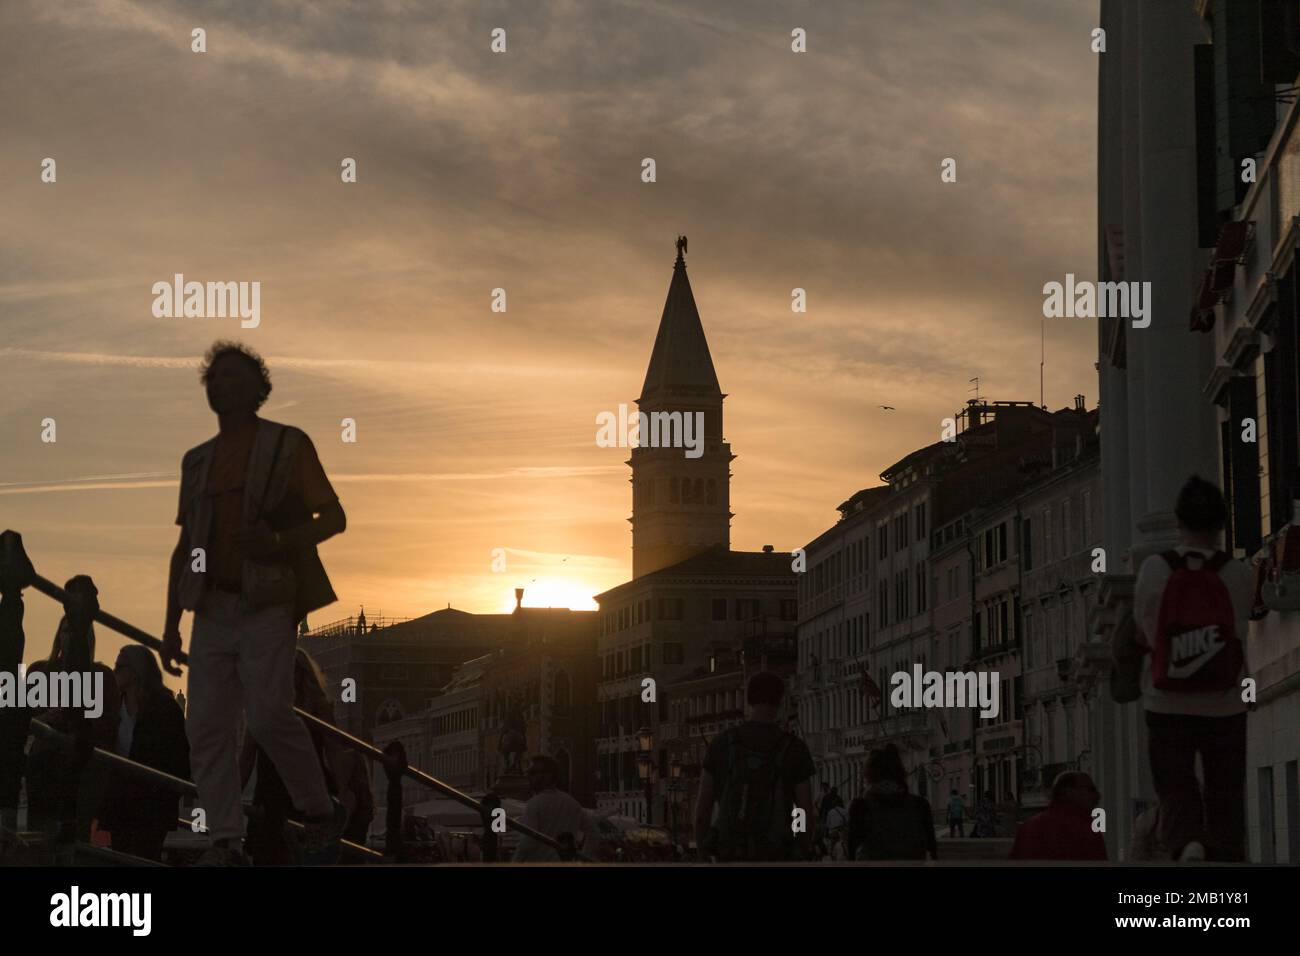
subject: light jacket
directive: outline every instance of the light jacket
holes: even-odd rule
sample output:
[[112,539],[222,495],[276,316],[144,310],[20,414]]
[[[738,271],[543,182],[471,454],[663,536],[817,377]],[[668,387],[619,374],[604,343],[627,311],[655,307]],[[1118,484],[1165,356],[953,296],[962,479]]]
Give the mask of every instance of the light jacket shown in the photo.
[[[260,418],[245,475],[242,512],[248,522],[258,515],[277,532],[305,523],[311,516],[305,507],[285,500],[294,469],[295,456],[305,435],[300,429]],[[206,492],[217,439],[215,437],[186,452],[181,465],[181,501],[190,547],[207,549],[211,535],[212,501]],[[337,599],[313,545],[281,559],[297,573],[296,619]],[[193,570],[193,562],[186,560],[183,565],[177,586],[179,607],[192,612],[199,607],[206,589],[206,573]]]

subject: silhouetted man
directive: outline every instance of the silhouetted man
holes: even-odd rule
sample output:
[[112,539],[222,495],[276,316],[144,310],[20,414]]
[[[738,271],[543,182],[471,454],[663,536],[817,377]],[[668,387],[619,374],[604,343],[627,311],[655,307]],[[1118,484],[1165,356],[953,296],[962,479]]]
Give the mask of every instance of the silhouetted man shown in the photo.
[[113,750],[116,740],[120,701],[112,671],[104,665],[95,663],[95,637],[92,621],[98,607],[98,591],[90,577],[78,574],[65,583],[64,615],[59,623],[48,660],[33,662],[27,674],[43,673],[52,688],[58,675],[75,675],[90,682],[98,699],[89,716],[85,707],[52,698],[45,710],[32,715],[60,733],[70,736],[70,740],[37,739],[28,753],[25,768],[29,828],[56,833],[58,842],[90,841],[91,823],[108,778],[105,766],[91,760],[94,747]]
[[[533,794],[526,803],[521,822],[564,844],[569,853],[576,853],[576,837],[579,832],[584,834],[584,849],[590,858],[599,840],[599,834],[590,816],[572,796],[557,788],[559,769],[556,760],[546,755],[537,755],[532,758],[528,772],[529,784]],[[559,862],[562,854],[553,847],[523,833],[520,838],[512,859],[516,862]]]
[[[813,847],[812,835],[808,830],[816,825],[810,780],[816,769],[805,742],[776,723],[785,689],[783,680],[772,672],[760,672],[751,677],[746,690],[751,718],[717,736],[709,746],[702,772],[695,817],[696,841],[703,854],[724,861],[784,861],[810,857]],[[797,838],[793,826],[793,808],[802,809],[805,826]],[[717,821],[712,820],[715,802],[718,808]]]
[[956,789],[952,789],[948,806],[949,837],[964,837],[964,804],[961,797]]
[[182,530],[171,560],[162,658],[168,673],[179,674],[174,662],[181,649],[179,622],[183,609],[195,612],[189,660],[188,732],[194,777],[214,845],[201,862],[213,865],[241,864],[242,807],[235,739],[241,696],[249,730],[277,768],[294,803],[307,823],[300,862],[329,862],[336,858],[345,813],[331,801],[310,735],[293,711],[296,624],[310,611],[336,600],[316,553],[316,545],[345,529],[345,516],[309,438],[298,429],[259,418],[257,412],[271,391],[270,375],[259,356],[238,343],[218,342],[207,352],[201,374],[209,405],[218,416],[219,434],[185,454],[177,522]]

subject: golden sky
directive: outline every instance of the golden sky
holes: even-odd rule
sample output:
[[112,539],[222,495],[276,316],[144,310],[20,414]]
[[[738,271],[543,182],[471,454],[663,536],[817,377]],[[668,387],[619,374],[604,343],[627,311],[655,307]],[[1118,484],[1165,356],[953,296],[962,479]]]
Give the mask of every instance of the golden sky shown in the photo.
[[[937,439],[940,421],[969,397],[973,375],[989,399],[1038,399],[1042,284],[1095,273],[1096,3],[1085,0],[811,0],[354,3],[286,0],[252,3],[4,0],[0,15],[0,526],[20,530],[39,571],[57,581],[90,572],[106,608],[150,631],[160,632],[182,453],[216,432],[195,369],[214,338],[240,338],[267,356],[275,389],[262,414],[307,429],[348,513],[348,531],[321,549],[341,602],[312,615],[313,625],[357,612],[413,617],[450,604],[469,611],[508,610],[516,585],[531,588],[526,603],[582,605],[631,574],[627,449],[596,447],[596,416],[637,398],[670,279],[676,235],[689,236],[688,270],[723,391],[733,462],[733,548],[799,547],[835,521],[834,507],[912,449]],[[185,279],[261,282],[261,325],[242,330],[238,318],[154,318],[152,283]],[[1095,323],[1061,318],[1046,325],[1046,404],[1060,408],[1081,391],[1095,404]],[[60,612],[49,600],[29,596],[27,661],[45,656]],[[111,660],[120,641],[99,627],[100,658]],[[792,288],[807,289],[808,313],[791,313]],[[941,183],[940,162],[955,157],[959,181]],[[790,52],[793,28],[806,29],[808,53]],[[489,51],[494,27],[507,30],[507,53]],[[357,160],[357,183],[339,181],[344,157]],[[340,441],[342,418],[357,420],[357,443]],[[43,158],[57,160],[57,183],[40,182]],[[641,182],[642,158],[656,159],[657,183]],[[506,288],[508,312],[490,311],[495,287]],[[193,28],[207,31],[207,53],[191,52]],[[41,442],[42,419],[56,419],[57,442]],[[506,571],[491,572],[492,549],[506,548]]]

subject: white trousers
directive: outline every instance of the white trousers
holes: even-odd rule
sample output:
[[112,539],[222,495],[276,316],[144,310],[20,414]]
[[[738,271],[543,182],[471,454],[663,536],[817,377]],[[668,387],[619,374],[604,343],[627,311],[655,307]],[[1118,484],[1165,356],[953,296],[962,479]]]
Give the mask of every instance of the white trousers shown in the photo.
[[330,817],[333,807],[308,729],[294,713],[294,663],[296,634],[292,606],[285,604],[249,611],[239,595],[210,589],[195,616],[189,653],[189,690],[187,724],[191,766],[211,838],[238,840],[245,832],[236,737],[242,704],[250,733],[275,765],[296,808],[307,817]]

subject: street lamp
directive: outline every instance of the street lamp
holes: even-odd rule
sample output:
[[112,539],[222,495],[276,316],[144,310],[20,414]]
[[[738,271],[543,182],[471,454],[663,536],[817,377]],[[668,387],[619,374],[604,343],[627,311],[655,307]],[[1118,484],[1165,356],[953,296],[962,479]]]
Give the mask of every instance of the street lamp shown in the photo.
[[653,757],[653,735],[649,727],[642,727],[637,733],[639,753],[638,767],[639,775],[644,784],[645,796],[645,824],[650,826],[652,815],[654,762]]

